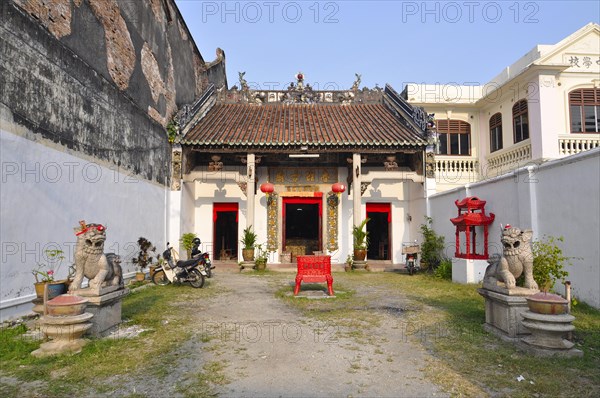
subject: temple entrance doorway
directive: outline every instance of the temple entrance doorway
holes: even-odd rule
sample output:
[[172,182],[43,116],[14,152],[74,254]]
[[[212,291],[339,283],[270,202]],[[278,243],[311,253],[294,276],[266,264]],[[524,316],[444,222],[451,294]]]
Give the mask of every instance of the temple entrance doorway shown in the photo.
[[367,257],[372,260],[391,260],[390,246],[391,210],[391,205],[388,203],[367,203],[366,208],[367,216],[370,220],[367,224],[367,230],[369,233],[369,243]]
[[213,258],[220,260],[237,260],[238,246],[238,203],[215,203],[213,209],[214,237],[214,249]]
[[289,198],[283,198],[283,245],[284,251],[291,252],[293,262],[298,255],[309,255],[316,251],[322,251],[322,245],[321,235],[322,227],[322,198],[303,198],[291,197]]

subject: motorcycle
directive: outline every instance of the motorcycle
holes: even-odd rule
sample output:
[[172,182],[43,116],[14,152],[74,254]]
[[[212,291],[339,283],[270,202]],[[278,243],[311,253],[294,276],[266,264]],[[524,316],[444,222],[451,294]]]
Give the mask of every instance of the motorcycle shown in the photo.
[[405,262],[406,268],[408,272],[411,276],[421,269],[417,261],[420,250],[419,244],[414,243],[403,243],[402,248],[402,253],[406,255],[405,258]]
[[204,257],[200,257],[186,261],[182,260],[174,262],[173,250],[167,242],[167,248],[163,253],[163,257],[165,262],[157,267],[152,278],[153,283],[162,286],[172,283],[178,283],[189,282],[192,287],[197,288],[203,288],[207,274],[204,267],[200,268],[204,261]]
[[212,263],[209,256],[208,252],[201,252],[199,249],[200,243],[201,243],[199,238],[195,238],[193,241],[193,246],[191,252],[192,259],[201,259],[201,266],[204,270],[207,278],[212,278],[212,269],[216,268]]

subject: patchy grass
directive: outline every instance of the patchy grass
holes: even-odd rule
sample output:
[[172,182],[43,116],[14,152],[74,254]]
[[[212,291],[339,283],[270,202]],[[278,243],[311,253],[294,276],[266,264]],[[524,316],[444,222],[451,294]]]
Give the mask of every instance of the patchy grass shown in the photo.
[[111,391],[117,389],[132,377],[143,377],[150,370],[149,374],[155,377],[166,377],[169,373],[159,371],[165,358],[169,358],[176,368],[177,356],[172,353],[185,341],[191,339],[193,314],[198,308],[186,307],[185,303],[214,295],[214,289],[194,289],[187,286],[176,286],[171,285],[163,287],[151,286],[141,289],[134,290],[123,300],[122,317],[130,321],[121,326],[125,328],[133,324],[147,330],[135,338],[93,339],[83,349],[81,353],[73,356],[65,355],[36,359],[29,354],[42,343],[25,337],[26,328],[22,325],[17,327],[0,330],[0,361],[2,365],[0,372],[3,380],[0,384],[0,392],[2,396],[87,396],[103,392],[107,378],[111,381]]
[[[584,304],[580,304],[573,308],[576,329],[573,340],[584,353],[584,358],[561,359],[557,358],[547,359],[530,356],[517,350],[512,344],[503,342],[482,329],[485,318],[483,298],[477,293],[475,285],[460,285],[421,274],[413,276],[387,273],[334,273],[334,290],[347,291],[347,295],[335,299],[319,300],[295,299],[287,296],[292,287],[278,289],[277,296],[289,304],[301,310],[305,315],[344,326],[353,326],[359,335],[354,337],[364,337],[364,331],[377,324],[377,314],[369,307],[369,303],[383,294],[394,295],[401,294],[410,300],[414,311],[407,311],[404,316],[406,332],[412,340],[425,346],[435,357],[424,370],[427,376],[454,396],[479,396],[486,393],[492,396],[526,397],[564,396],[593,397],[600,395],[600,312]],[[518,376],[523,376],[526,380],[516,381]],[[386,361],[391,362],[393,358],[388,357]]]
[[177,392],[181,393],[185,398],[207,398],[217,396],[212,387],[216,385],[222,386],[230,382],[225,376],[223,372],[225,368],[225,364],[222,362],[211,362],[204,365],[202,371],[197,373],[191,373],[184,378],[176,387]]
[[[305,297],[296,297],[290,294],[293,290],[293,286],[286,286],[277,290],[276,296],[301,311],[304,315],[325,323],[330,327],[335,327],[338,336],[354,338],[360,343],[368,343],[372,338],[369,330],[380,325],[380,315],[369,310],[368,298],[357,295],[355,290],[346,284],[335,282],[334,286],[335,298],[312,299]],[[303,284],[300,291],[327,291],[326,284]]]

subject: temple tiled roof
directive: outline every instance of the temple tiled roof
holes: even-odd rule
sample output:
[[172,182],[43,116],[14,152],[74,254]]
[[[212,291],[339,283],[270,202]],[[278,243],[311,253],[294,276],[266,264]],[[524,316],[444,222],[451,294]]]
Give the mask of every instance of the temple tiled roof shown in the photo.
[[227,104],[217,102],[202,118],[195,123],[179,141],[184,144],[208,148],[255,149],[273,150],[306,146],[313,149],[328,150],[360,148],[386,149],[421,148],[427,144],[425,138],[382,102],[378,103],[344,105],[336,104],[296,104],[270,103],[261,105],[244,103]]

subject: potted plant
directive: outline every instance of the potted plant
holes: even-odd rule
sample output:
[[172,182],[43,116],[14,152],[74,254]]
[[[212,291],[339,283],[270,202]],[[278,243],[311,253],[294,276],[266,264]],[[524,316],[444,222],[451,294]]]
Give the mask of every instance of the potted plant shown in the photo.
[[353,237],[354,261],[364,261],[366,257],[369,240],[369,233],[366,229],[366,225],[371,219],[367,218],[362,221],[360,225],[354,226],[352,231]]
[[242,252],[242,256],[245,262],[249,262],[254,261],[254,255],[255,247],[257,236],[252,230],[252,226],[248,226],[243,232],[241,242],[243,246]]
[[136,274],[136,280],[143,281],[145,277],[144,269],[152,263],[153,258],[153,254],[156,250],[156,248],[150,241],[143,237],[140,237],[137,242],[140,250],[139,250],[137,258],[133,258],[132,261],[140,269]]
[[[564,270],[564,265],[571,265],[570,258],[564,256],[562,249],[558,246],[558,242],[563,242],[563,237],[544,236],[543,239],[532,242],[533,264],[533,277],[542,292],[526,297],[530,311],[545,314],[560,314],[568,311],[568,301],[558,295],[549,293],[548,292],[554,285],[558,281],[565,283],[568,272]],[[520,277],[517,283],[522,286],[524,277]]]
[[268,252],[267,250],[263,250],[263,245],[259,244],[255,246],[256,250],[255,265],[255,269],[259,271],[263,271],[266,269],[266,265],[268,260]]
[[425,223],[420,225],[421,233],[423,237],[423,241],[421,247],[421,266],[431,271],[435,270],[442,260],[442,252],[444,248],[444,236],[438,236],[435,231],[431,227],[433,218],[425,216]]
[[353,256],[350,254],[348,254],[347,259],[346,257],[345,264],[346,264],[344,268],[346,272],[352,270],[354,259],[353,261]]
[[38,298],[43,298],[46,286],[48,290],[48,299],[53,298],[65,293],[67,288],[65,281],[56,281],[55,278],[56,271],[61,267],[63,259],[65,259],[63,250],[57,249],[49,249],[44,251],[48,262],[46,263],[38,263],[38,267],[32,271],[36,282],[34,284],[36,294]]
[[193,240],[198,236],[194,233],[185,233],[181,236],[180,241],[180,243],[182,247],[186,250],[188,259],[191,259],[191,251],[193,247]]

